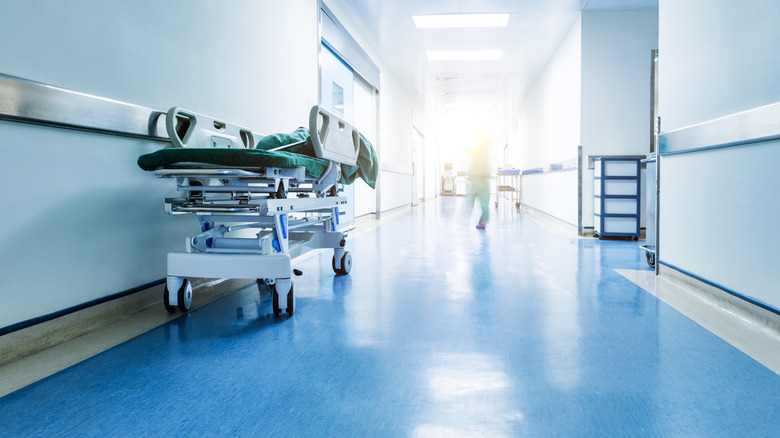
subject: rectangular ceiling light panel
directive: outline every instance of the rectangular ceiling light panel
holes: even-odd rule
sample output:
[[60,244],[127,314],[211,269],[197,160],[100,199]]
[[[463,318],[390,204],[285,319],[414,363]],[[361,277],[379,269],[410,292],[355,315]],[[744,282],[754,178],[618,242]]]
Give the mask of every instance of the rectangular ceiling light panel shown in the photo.
[[441,15],[423,15],[411,16],[417,28],[467,28],[490,27],[507,27],[509,19],[509,14],[445,14]]
[[490,109],[494,107],[494,104],[484,103],[451,103],[453,102],[443,105],[448,109]]
[[479,60],[500,60],[503,55],[503,50],[449,50],[447,51],[427,51],[426,54],[429,61],[456,61]]

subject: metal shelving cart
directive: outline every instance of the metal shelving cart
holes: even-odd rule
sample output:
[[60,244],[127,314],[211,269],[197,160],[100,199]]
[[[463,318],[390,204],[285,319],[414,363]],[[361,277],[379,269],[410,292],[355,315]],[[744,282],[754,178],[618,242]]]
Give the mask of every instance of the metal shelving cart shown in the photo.
[[611,237],[628,237],[638,240],[640,233],[640,159],[635,157],[597,157],[594,161],[594,234],[597,238]]
[[520,205],[519,192],[519,176],[521,172],[519,169],[499,169],[496,178],[496,196],[495,207],[498,208],[502,198],[507,199],[518,209]]

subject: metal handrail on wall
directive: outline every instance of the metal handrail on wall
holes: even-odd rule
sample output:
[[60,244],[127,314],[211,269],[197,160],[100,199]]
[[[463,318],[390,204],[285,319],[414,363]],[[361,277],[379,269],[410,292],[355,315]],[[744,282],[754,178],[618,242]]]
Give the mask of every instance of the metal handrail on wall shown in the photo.
[[166,113],[162,111],[57,87],[0,73],[0,119],[33,124],[160,141],[170,141],[165,127]]
[[663,156],[717,149],[780,139],[780,102],[738,113],[699,124],[662,133],[660,137],[659,153]]

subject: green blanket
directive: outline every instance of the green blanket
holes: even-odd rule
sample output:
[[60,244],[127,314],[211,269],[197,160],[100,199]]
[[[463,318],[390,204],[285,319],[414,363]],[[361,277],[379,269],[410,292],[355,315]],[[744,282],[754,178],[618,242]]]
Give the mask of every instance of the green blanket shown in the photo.
[[[289,134],[276,134],[267,136],[260,140],[255,149],[197,148],[168,148],[140,156],[138,160],[139,167],[149,171],[179,163],[194,162],[234,167],[282,167],[286,168],[305,167],[307,172],[316,177],[321,177],[329,165],[327,160],[316,157],[314,151],[308,129],[300,128]],[[362,178],[370,187],[375,188],[378,171],[378,161],[373,145],[361,135],[359,151],[356,166],[341,165],[341,183],[350,184],[358,177]],[[292,146],[281,151],[268,151],[272,149],[297,142],[304,142],[299,145]]]

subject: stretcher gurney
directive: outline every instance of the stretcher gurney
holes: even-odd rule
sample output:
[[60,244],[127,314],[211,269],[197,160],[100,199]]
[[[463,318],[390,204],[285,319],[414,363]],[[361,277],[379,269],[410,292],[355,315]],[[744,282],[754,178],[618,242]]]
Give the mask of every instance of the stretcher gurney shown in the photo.
[[147,170],[154,170],[158,177],[176,179],[177,187],[185,196],[164,199],[167,214],[195,214],[201,232],[187,239],[184,252],[170,252],[167,257],[167,276],[163,302],[169,312],[190,310],[193,289],[188,278],[237,278],[256,279],[259,287],[266,285],[271,289],[274,314],[284,311],[292,316],[295,306],[292,259],[312,249],[330,248],[334,250],[332,268],[337,275],[348,275],[352,266],[352,256],[344,249],[346,233],[339,228],[339,208],[347,203],[347,198],[339,195],[339,181],[343,181],[341,166],[355,166],[360,148],[373,149],[355,129],[322,108],[315,106],[310,113],[307,140],[281,146],[277,149],[300,147],[305,142],[313,151],[313,157],[280,150],[259,150],[255,148],[254,134],[249,130],[178,108],[171,108],[167,115],[166,126],[174,147],[140,157],[138,165]]

